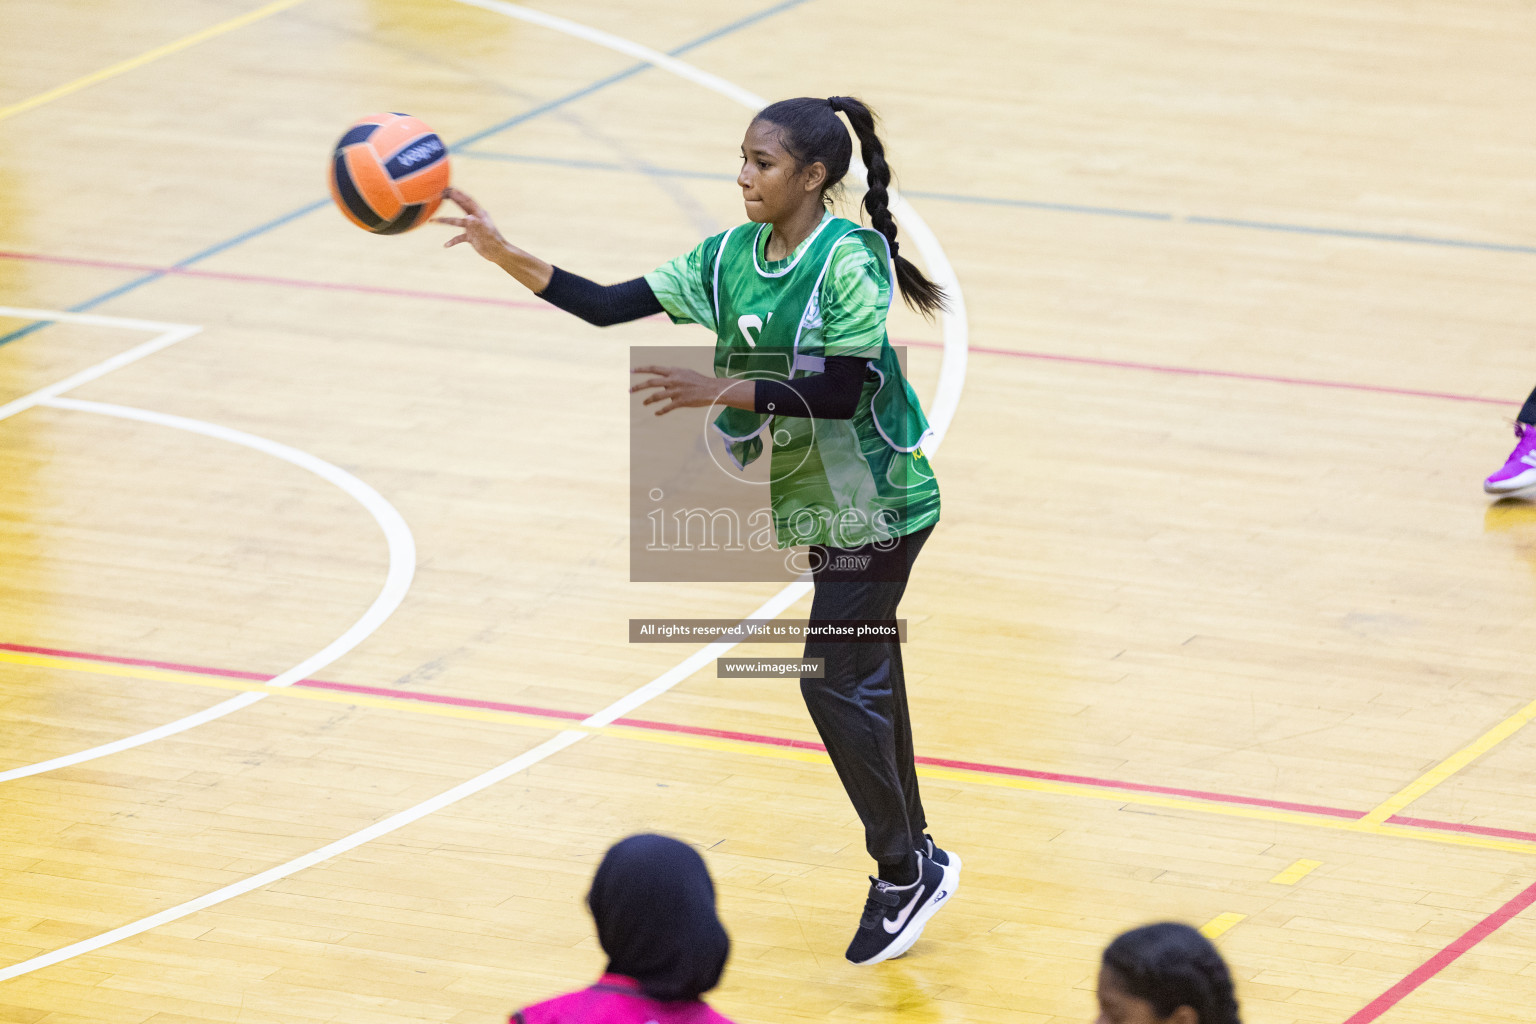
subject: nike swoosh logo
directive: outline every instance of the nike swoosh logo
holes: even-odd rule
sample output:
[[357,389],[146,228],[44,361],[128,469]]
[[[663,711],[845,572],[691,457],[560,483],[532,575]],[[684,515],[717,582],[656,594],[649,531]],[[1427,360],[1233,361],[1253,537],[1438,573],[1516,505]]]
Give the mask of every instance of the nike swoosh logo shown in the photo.
[[887,933],[893,935],[900,931],[907,921],[912,912],[921,901],[927,886],[921,886],[909,905],[898,914],[894,920],[882,919],[882,925]]

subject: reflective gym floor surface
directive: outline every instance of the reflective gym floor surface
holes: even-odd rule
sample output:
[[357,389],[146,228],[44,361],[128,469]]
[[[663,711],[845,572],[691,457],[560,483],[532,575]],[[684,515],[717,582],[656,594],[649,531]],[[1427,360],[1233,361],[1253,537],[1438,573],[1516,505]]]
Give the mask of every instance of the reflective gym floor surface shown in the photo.
[[[541,2],[536,10],[490,0],[0,0],[0,1019],[9,1024],[482,1024],[595,977],[603,962],[581,900],[601,852],[626,833],[661,830],[698,846],[715,876],[735,955],[712,1003],[736,1021],[1062,1024],[1092,1020],[1097,954],[1118,930],[1161,918],[1202,925],[1231,961],[1251,1024],[1523,1022],[1536,1002],[1536,672],[1536,505],[1480,493],[1512,443],[1507,421],[1536,379],[1536,7],[1526,0],[1256,4],[1210,0]],[[897,310],[890,325],[944,439],[934,455],[945,511],[908,589],[906,662],[932,832],[965,858],[963,889],[905,959],[862,970],[842,960],[867,888],[861,831],[790,682],[716,678],[717,648],[627,642],[631,617],[805,616],[803,586],[628,583],[629,346],[711,342],[658,319],[600,332],[545,305],[433,225],[393,238],[364,234],[331,207],[323,178],[331,145],[354,118],[383,109],[415,113],[453,144],[454,182],[484,203],[513,242],[598,281],[629,279],[743,218],[734,178],[743,128],[760,100],[838,93],[876,106],[904,199],[904,246],[964,300],[939,324]]]

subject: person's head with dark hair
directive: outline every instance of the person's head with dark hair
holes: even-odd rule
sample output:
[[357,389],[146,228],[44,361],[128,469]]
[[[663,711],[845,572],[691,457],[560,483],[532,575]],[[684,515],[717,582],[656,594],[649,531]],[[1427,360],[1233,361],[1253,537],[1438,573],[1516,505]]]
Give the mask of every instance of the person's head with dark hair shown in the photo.
[[812,98],[804,97],[771,103],[753,118],[743,143],[743,169],[737,181],[743,189],[749,219],[758,223],[779,223],[807,202],[825,206],[830,192],[839,185],[851,165],[852,145],[847,129],[836,114],[845,115],[859,142],[867,173],[867,192],[862,203],[873,227],[887,239],[901,293],[908,304],[928,316],[945,307],[945,293],[899,252],[897,227],[889,208],[890,168],[886,161],[884,147],[876,132],[876,116],[862,101],[851,97]]
[[716,913],[714,886],[699,852],[679,841],[659,835],[643,834],[626,838],[609,849],[595,875],[588,899],[602,948],[609,957],[607,973],[633,978],[648,997],[662,1001],[695,1000],[717,985],[729,954],[730,940]]
[[1191,926],[1174,923],[1160,923],[1137,928],[1118,936],[1104,951],[1098,984],[1099,1024],[1240,1024],[1238,1005],[1228,968],[1213,944]]

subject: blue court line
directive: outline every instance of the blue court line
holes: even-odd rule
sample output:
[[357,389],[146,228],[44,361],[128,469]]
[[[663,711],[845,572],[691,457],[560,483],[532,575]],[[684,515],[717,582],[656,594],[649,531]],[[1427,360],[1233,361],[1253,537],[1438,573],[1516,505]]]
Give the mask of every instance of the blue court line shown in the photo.
[[[503,131],[649,69],[652,65],[642,61],[621,72],[616,73],[557,99],[537,106],[530,110],[484,130],[462,138],[450,146],[450,150],[461,150],[485,138]],[[724,36],[810,1],[806,0],[785,0],[778,4],[759,11],[716,29],[667,52],[669,56],[679,56]]]
[[[1415,244],[1536,255],[1536,246],[1398,233],[1377,232],[1351,229],[1192,215],[1182,217],[1171,213],[1136,209],[1062,203],[954,193],[908,190],[903,189],[902,194],[915,199],[999,207],[1009,207],[1091,215],[1336,237],[1373,241]],[[508,153],[476,149],[464,151],[462,155],[474,158],[547,165],[578,169],[629,172],[632,168],[613,163]],[[655,175],[682,178],[734,181],[736,176],[730,174],[648,166],[647,172]]]
[[[486,150],[474,150],[466,149],[460,154],[472,158],[552,166],[564,168],[588,170],[630,172],[635,169],[623,164],[611,162],[524,154],[515,154]],[[661,176],[676,178],[734,182],[737,175],[724,172],[711,172],[646,165],[648,171]]]
[[[901,194],[917,199],[1010,206],[1066,212],[1156,220],[1175,220],[1172,214],[1128,209],[973,196],[950,193],[915,191],[902,189]],[[633,169],[616,163],[507,153],[481,149],[465,149],[461,155],[473,158],[548,165],[577,169],[615,171],[629,171]],[[647,172],[666,177],[734,182],[737,175],[721,172],[705,172],[676,168],[667,168],[646,165]]]
[[1481,241],[1434,236],[1366,231],[1283,223],[1190,215],[1185,219],[1187,223],[1282,232],[1332,236],[1358,239],[1528,254],[1536,254],[1536,246]]
[[1160,221],[1173,221],[1178,219],[1174,214],[1128,208],[1109,207],[951,193],[901,190],[906,196],[929,200],[967,204],[1021,208],[1092,215]]
[[[68,308],[72,312],[84,311],[167,276],[173,270],[190,266],[331,204],[328,198],[313,202],[211,246],[172,265],[168,270],[151,272]],[[449,148],[456,151],[481,140],[543,115],[651,68],[651,64],[643,61],[558,98],[538,105],[527,111],[452,143]],[[708,43],[791,9],[808,3],[812,0],[783,0],[778,3],[724,25],[668,51],[668,56],[679,56]],[[20,339],[57,321],[36,322],[0,337],[0,346]]]

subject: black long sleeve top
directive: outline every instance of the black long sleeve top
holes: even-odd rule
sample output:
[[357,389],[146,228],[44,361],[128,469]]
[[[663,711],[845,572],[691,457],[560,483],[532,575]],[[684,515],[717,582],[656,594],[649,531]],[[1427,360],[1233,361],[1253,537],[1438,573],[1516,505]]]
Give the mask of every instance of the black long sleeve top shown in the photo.
[[[823,373],[790,381],[756,380],[754,411],[784,416],[829,419],[851,419],[855,413],[867,372],[867,360],[859,357],[827,356]],[[555,266],[549,285],[537,295],[551,304],[594,325],[604,327],[639,319],[665,311],[644,276],[606,287]]]

